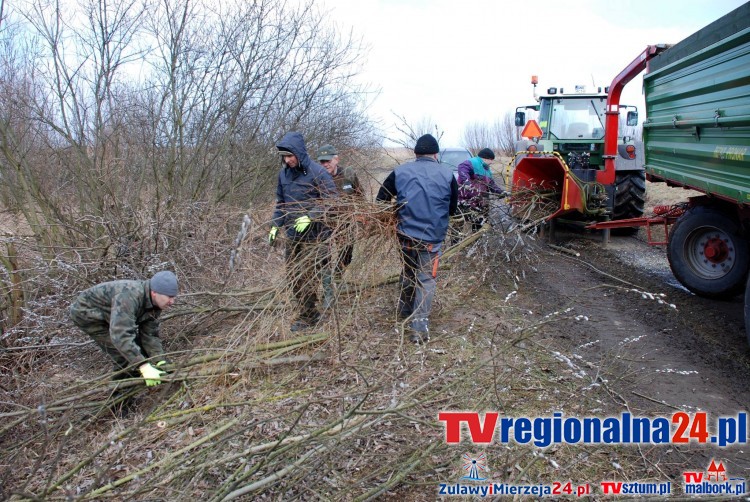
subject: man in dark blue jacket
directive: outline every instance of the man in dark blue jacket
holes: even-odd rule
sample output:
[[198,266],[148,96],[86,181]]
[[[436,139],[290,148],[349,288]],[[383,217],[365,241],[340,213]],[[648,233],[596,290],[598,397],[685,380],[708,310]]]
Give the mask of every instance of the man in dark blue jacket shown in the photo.
[[277,143],[277,148],[282,158],[282,169],[279,174],[276,195],[276,206],[273,215],[272,227],[269,233],[269,244],[274,244],[279,228],[286,228],[287,243],[285,253],[287,279],[300,306],[299,316],[290,328],[293,332],[314,326],[320,320],[320,314],[316,307],[322,271],[328,267],[330,251],[326,241],[332,232],[323,222],[326,209],[325,199],[337,197],[337,190],[332,178],[324,168],[309,157],[302,135],[297,132],[289,132]]
[[410,342],[423,343],[429,341],[428,319],[436,287],[436,277],[440,251],[447,232],[450,216],[457,212],[458,186],[450,168],[439,163],[437,159],[439,148],[437,141],[430,133],[418,138],[414,151],[417,159],[397,167],[385,180],[376,197],[376,201],[389,202],[395,197],[397,204],[397,231],[404,264],[400,280],[401,286],[398,315],[402,319],[410,318]]

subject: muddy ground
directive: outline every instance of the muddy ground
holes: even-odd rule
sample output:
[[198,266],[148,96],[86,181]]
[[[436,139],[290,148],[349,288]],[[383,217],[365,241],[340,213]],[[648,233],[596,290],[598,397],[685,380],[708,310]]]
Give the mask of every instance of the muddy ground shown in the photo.
[[[706,411],[713,417],[734,415],[739,411],[746,411],[750,402],[750,353],[744,328],[742,297],[723,302],[698,297],[680,287],[669,270],[664,249],[650,247],[642,240],[632,237],[614,237],[607,248],[603,248],[597,236],[566,233],[558,236],[557,243],[580,252],[579,258],[556,253],[547,253],[538,274],[528,276],[515,301],[520,305],[541,315],[566,311],[565,317],[585,316],[587,320],[556,323],[541,329],[539,341],[576,357],[584,367],[602,368],[612,380],[610,384],[630,411],[641,415],[670,414],[678,409],[689,412]],[[732,473],[750,475],[750,459],[743,448],[726,449],[708,448],[705,456],[715,455],[730,460]]]
[[[602,383],[605,395],[602,412],[619,414],[618,409],[642,417],[670,416],[677,411],[707,413],[710,434],[717,418],[748,411],[750,401],[750,351],[744,325],[742,296],[726,301],[709,300],[690,293],[679,284],[670,271],[664,246],[649,246],[644,229],[634,236],[613,236],[605,247],[600,234],[568,228],[557,228],[554,235],[539,236],[538,262],[533,271],[526,274],[509,301],[525,313],[526,323],[537,326],[528,342],[557,354],[571,366],[571,374]],[[674,485],[680,485],[685,471],[705,471],[712,459],[722,460],[729,474],[741,478],[750,478],[750,457],[744,444],[723,448],[692,442],[637,449],[642,462],[640,477],[652,474],[654,479],[671,480]],[[680,199],[683,194],[651,186],[653,202],[664,202],[663,197]],[[561,253],[549,243],[570,251]],[[591,399],[581,394],[581,401]]]
[[[544,387],[550,393],[524,393],[522,387],[510,386],[510,392],[517,394],[500,413],[519,416],[519,407],[546,417],[550,410],[560,410],[570,416],[618,416],[624,411],[640,417],[671,417],[678,412],[707,412],[709,434],[714,434],[717,417],[733,417],[750,409],[750,350],[744,324],[742,295],[725,302],[698,297],[681,286],[670,271],[665,246],[649,245],[645,228],[632,236],[613,236],[603,246],[601,234],[562,226],[552,234],[533,236],[525,241],[535,247],[533,264],[512,270],[517,280],[511,287],[506,280],[481,277],[481,284],[456,293],[456,283],[477,278],[466,270],[472,266],[458,266],[441,276],[443,293],[436,316],[437,330],[448,336],[455,331],[489,330],[494,326],[510,327],[504,340],[512,340],[506,361],[525,360],[520,366],[510,365],[510,371],[541,372],[550,376],[548,380],[531,379],[529,388]],[[712,459],[722,460],[730,477],[750,479],[750,457],[747,443],[723,448],[691,441],[687,444],[609,448],[584,447],[575,453],[553,448],[546,450],[547,457],[558,458],[551,469],[520,478],[530,483],[549,483],[559,478],[595,484],[607,479],[673,482],[672,496],[681,494],[685,471],[706,471]],[[656,206],[683,202],[698,192],[648,183],[646,215]],[[568,455],[595,463],[609,457],[591,470],[556,468],[560,464],[577,465]],[[497,227],[484,238],[485,251],[503,230]],[[513,472],[495,473],[494,479],[516,479],[520,467]],[[450,346],[439,334],[433,347]],[[550,353],[557,363],[541,367]],[[663,232],[656,228],[652,239],[665,239]],[[491,447],[484,450],[489,458],[500,454]],[[494,272],[509,275],[500,264]],[[549,244],[570,250],[561,253]],[[588,393],[587,382],[598,389]],[[452,302],[465,303],[463,310]],[[564,384],[557,389],[550,382]]]

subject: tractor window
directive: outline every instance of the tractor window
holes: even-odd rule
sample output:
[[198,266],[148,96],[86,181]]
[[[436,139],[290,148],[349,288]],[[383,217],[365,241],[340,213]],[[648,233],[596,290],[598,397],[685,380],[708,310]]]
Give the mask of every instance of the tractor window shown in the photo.
[[588,98],[559,98],[552,100],[552,108],[550,116],[549,132],[559,139],[566,139],[575,140],[579,139],[592,140],[601,140],[604,136],[604,115],[605,103],[603,98]]

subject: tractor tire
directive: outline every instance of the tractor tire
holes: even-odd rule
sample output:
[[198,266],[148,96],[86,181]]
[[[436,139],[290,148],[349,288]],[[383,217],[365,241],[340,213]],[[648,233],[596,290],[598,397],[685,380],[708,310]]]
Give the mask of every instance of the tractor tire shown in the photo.
[[[641,171],[626,171],[628,172],[617,173],[615,182],[616,188],[612,219],[619,220],[642,217],[644,213],[646,187],[645,172]],[[612,232],[617,235],[632,235],[638,232],[638,227],[625,227],[627,228],[613,229]]]
[[697,206],[690,209],[674,224],[670,233],[667,253],[670,266],[674,275],[687,289],[700,296],[719,299],[730,298],[742,292],[745,287],[750,263],[748,240],[740,233],[739,224],[726,213],[713,207]]
[[744,316],[746,335],[748,340],[748,344],[750,344],[750,276],[746,283],[745,291],[744,304]]

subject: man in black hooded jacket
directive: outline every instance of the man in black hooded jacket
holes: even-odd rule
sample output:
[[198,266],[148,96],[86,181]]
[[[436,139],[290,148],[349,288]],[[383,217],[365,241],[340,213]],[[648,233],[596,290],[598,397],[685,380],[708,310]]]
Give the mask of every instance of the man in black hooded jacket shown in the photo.
[[300,306],[299,316],[290,329],[294,332],[314,326],[321,318],[316,306],[318,301],[318,289],[323,271],[329,266],[330,250],[327,241],[332,231],[322,222],[326,208],[325,199],[337,197],[337,189],[330,175],[324,168],[309,157],[302,134],[289,131],[276,145],[282,160],[282,168],[279,174],[276,195],[276,204],[268,242],[273,245],[280,227],[285,228],[287,239],[285,254],[287,279]]

